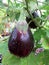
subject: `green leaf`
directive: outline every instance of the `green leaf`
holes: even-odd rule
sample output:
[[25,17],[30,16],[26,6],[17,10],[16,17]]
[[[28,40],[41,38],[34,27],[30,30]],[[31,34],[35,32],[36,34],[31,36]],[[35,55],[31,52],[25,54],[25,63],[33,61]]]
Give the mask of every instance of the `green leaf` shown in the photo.
[[46,35],[48,39],[49,37],[49,28],[47,31],[46,29]]
[[43,37],[42,40],[42,47],[45,49],[49,49],[49,43],[46,37]]
[[16,20],[18,20],[20,16],[20,12],[16,13],[16,17],[15,15]]
[[41,38],[41,34],[42,30],[41,29],[37,29],[34,33],[34,39],[39,41]]
[[49,10],[49,8],[48,4],[46,4],[42,6],[41,9],[45,10]]

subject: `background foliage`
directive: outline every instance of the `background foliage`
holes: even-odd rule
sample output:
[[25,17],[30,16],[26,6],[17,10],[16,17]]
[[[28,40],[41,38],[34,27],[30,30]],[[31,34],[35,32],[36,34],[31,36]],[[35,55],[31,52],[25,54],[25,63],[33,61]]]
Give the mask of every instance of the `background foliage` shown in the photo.
[[[2,62],[3,65],[33,65],[31,64],[36,65],[49,65],[49,0],[46,0],[43,2],[35,0],[22,0],[22,2],[17,0],[18,1],[14,0],[14,2],[10,1],[12,0],[7,0],[7,3],[3,3],[2,0],[0,0],[0,53],[1,53],[3,57]],[[11,23],[16,23],[17,21],[22,19],[23,20],[27,18],[25,17],[29,15],[29,13],[36,11],[34,10],[38,10],[37,9],[40,11],[40,15],[41,15],[39,18],[39,20],[35,19],[37,20],[37,24],[38,23],[41,21],[42,21],[42,25],[40,28],[39,25],[37,26],[39,27],[35,29],[31,29],[32,32],[35,40],[35,48],[38,48],[43,47],[44,48],[44,52],[42,52],[35,56],[35,52],[31,51],[33,52],[27,57],[23,58],[16,57],[13,55],[9,53],[8,46],[8,39],[5,39],[5,37],[2,38],[1,36],[4,30],[6,29],[5,24],[10,22]],[[13,28],[12,26],[14,25],[12,25],[10,26],[12,27],[8,27],[9,31],[10,33]],[[28,14],[27,8],[29,11],[29,12]],[[42,3],[42,6],[39,4]],[[27,6],[28,3],[28,8]],[[26,3],[27,1],[27,5]]]

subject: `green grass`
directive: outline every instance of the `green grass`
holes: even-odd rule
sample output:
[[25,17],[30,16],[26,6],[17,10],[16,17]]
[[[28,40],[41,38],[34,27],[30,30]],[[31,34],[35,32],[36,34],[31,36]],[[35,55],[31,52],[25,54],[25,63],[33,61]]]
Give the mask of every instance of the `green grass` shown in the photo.
[[10,53],[8,49],[8,45],[7,41],[4,41],[0,43],[0,53],[1,53],[3,57],[2,61],[2,65],[49,65],[49,50],[45,50],[45,51],[41,53],[36,56],[35,57],[33,50],[32,52],[29,56],[24,58],[20,58],[11,54]]

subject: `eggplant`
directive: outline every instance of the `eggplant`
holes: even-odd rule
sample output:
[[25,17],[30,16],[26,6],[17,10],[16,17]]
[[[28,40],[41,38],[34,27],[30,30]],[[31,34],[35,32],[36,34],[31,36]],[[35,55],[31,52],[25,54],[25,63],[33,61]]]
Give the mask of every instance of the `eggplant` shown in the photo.
[[[9,39],[8,44],[8,48],[10,52],[11,53],[17,56],[21,57],[25,57],[29,55],[33,49],[34,47],[34,40],[33,35],[29,27],[27,29],[24,33],[24,31],[19,32],[21,31],[17,29],[19,28],[15,27],[12,32]],[[18,26],[19,26],[19,25],[18,24]]]
[[[29,27],[34,29],[37,28],[37,24],[36,26],[35,21],[32,21],[29,25]],[[32,14],[33,18],[35,18],[39,17],[38,13],[37,12],[33,12]],[[26,18],[27,23],[28,23],[32,20],[31,19],[28,15]]]

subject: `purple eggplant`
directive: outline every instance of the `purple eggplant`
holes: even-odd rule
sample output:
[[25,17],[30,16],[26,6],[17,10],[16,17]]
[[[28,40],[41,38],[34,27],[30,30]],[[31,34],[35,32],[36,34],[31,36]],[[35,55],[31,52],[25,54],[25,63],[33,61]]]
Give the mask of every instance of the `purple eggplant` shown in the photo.
[[33,49],[34,47],[34,40],[33,35],[29,27],[28,28],[26,32],[21,31],[21,32],[16,28],[18,27],[15,27],[12,32],[9,39],[8,46],[10,53],[11,53],[17,56],[21,57],[25,57],[29,55]]

